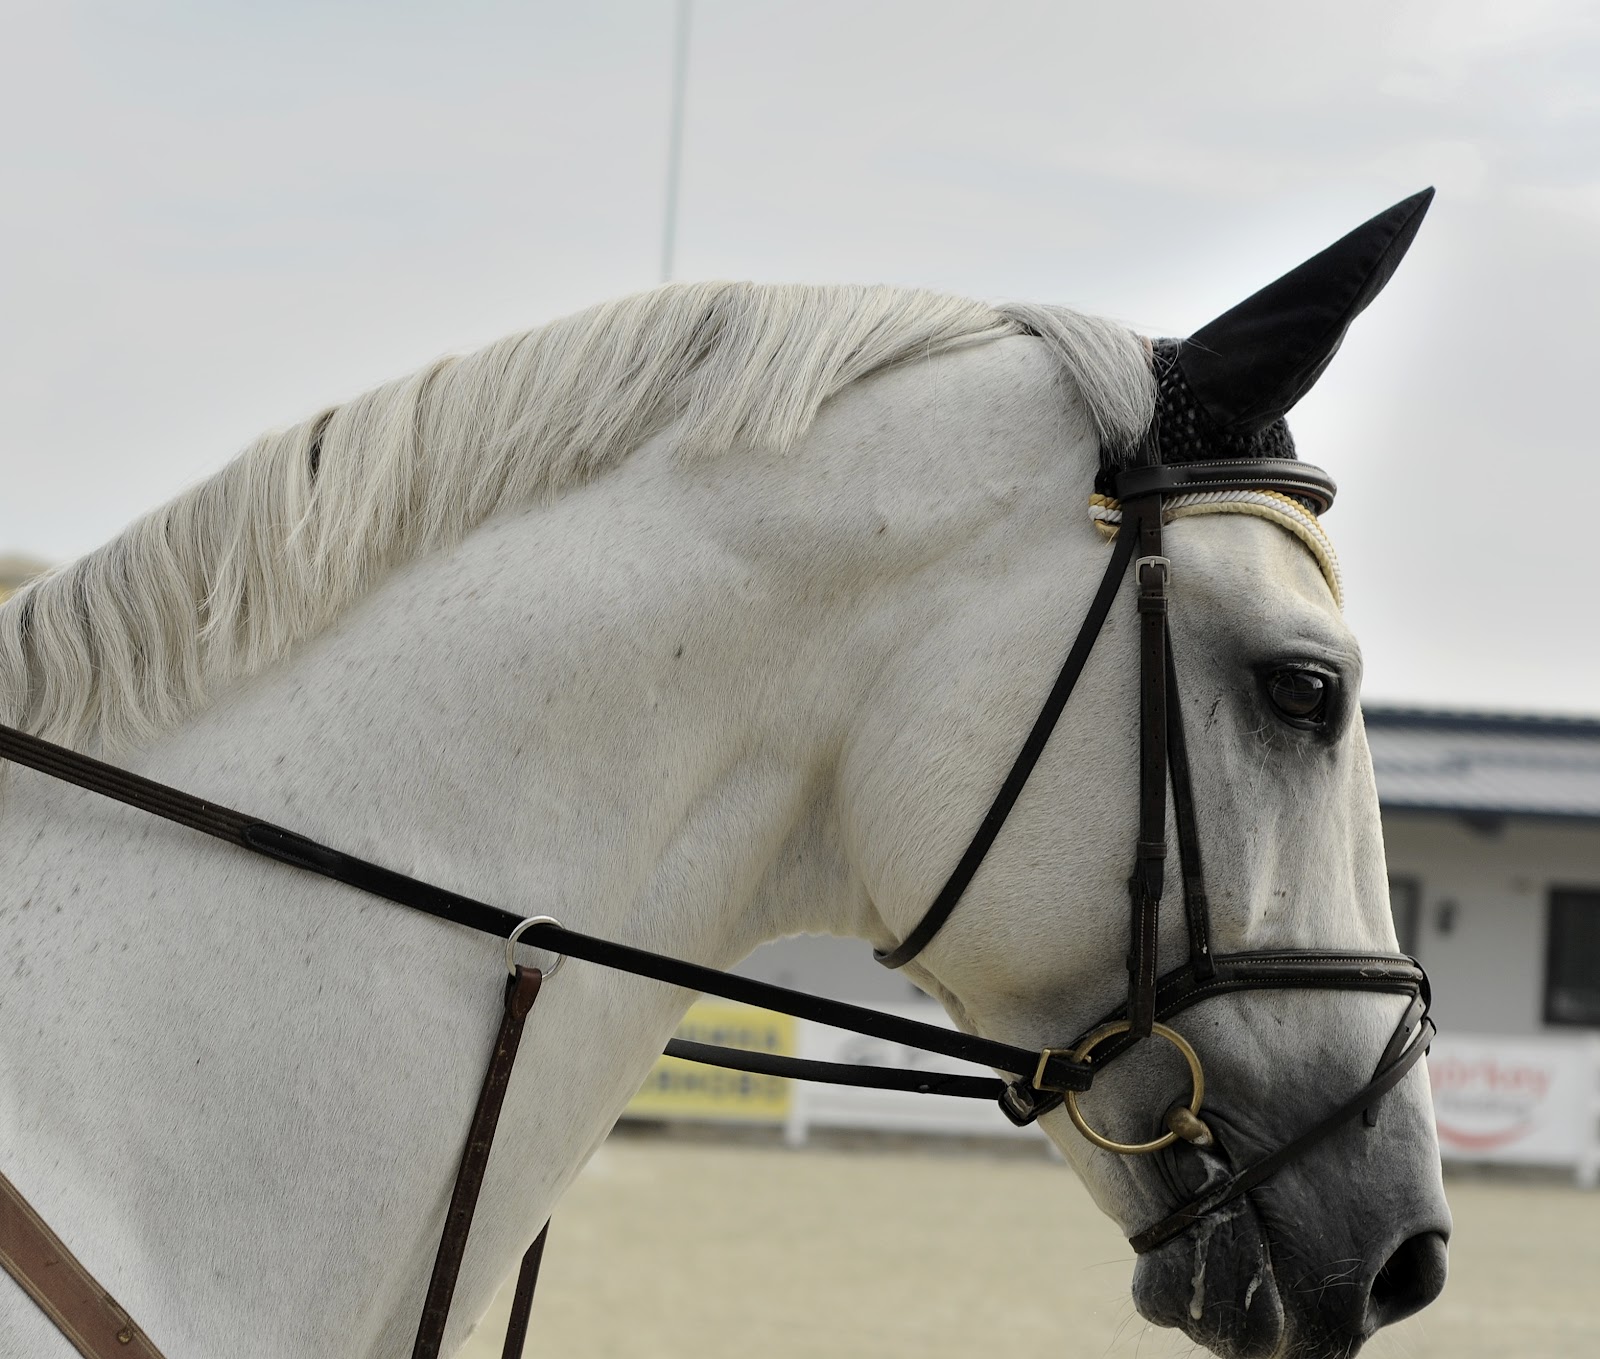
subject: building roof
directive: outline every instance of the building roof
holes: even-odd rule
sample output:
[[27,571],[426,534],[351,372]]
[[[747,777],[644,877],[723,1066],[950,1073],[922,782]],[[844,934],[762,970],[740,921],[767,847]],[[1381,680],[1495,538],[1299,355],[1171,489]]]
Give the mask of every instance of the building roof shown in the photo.
[[1385,811],[1418,810],[1490,817],[1505,816],[1600,820],[1600,719],[1435,711],[1371,705],[1363,709],[1381,803]]

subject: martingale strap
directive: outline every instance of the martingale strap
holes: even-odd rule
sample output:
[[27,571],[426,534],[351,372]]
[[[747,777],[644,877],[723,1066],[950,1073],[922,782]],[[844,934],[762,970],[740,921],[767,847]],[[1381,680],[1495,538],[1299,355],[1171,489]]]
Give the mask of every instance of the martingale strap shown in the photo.
[[0,1174],[0,1264],[85,1359],[164,1359],[159,1349],[95,1279],[38,1214],[9,1179]]
[[[500,1116],[527,1017],[539,993],[544,976],[537,968],[518,967],[506,980],[502,1018],[480,1090],[448,1208],[414,1343],[412,1359],[437,1359],[441,1345]],[[525,1333],[533,1289],[530,1282],[520,1318],[514,1305],[511,1327]],[[535,1243],[541,1254],[544,1232]],[[518,1296],[524,1293],[519,1277]]]

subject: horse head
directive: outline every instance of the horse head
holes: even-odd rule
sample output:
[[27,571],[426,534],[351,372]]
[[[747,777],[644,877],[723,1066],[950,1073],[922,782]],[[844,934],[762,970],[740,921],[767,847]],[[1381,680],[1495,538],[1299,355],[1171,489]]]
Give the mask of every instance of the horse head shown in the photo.
[[[1151,533],[1133,583],[1113,560],[1100,593],[1123,587],[1102,626],[1082,584],[1072,593],[1081,669],[1053,736],[1036,723],[1026,747],[1038,761],[982,818],[993,847],[943,879],[983,809],[950,788],[990,789],[1036,708],[1049,670],[1018,671],[1006,656],[1038,658],[1060,609],[1060,555],[1031,537],[1052,524],[1017,529],[1008,607],[977,591],[968,609],[953,607],[903,659],[894,706],[867,719],[846,776],[885,952],[968,1028],[1073,1056],[1095,1068],[1093,1089],[1062,1108],[1033,1091],[1047,1131],[1140,1251],[1133,1292],[1141,1313],[1227,1356],[1352,1354],[1372,1332],[1427,1305],[1443,1286],[1449,1228],[1422,1056],[1428,1032],[1425,977],[1395,951],[1376,792],[1358,705],[1361,653],[1342,617],[1338,566],[1316,515],[1332,501],[1331,480],[1298,462],[1283,416],[1323,370],[1354,318],[1386,282],[1418,228],[1432,191],[1403,201],[1185,340],[1154,343],[1155,410],[1136,446],[1101,448],[1100,490],[1072,537],[1105,558],[1115,537]],[[1182,885],[1183,904],[1157,914],[1146,878]],[[1152,485],[1167,492],[1142,521],[1132,511]],[[1160,929],[1142,941],[1137,917],[1146,908]],[[1175,1045],[1136,1042],[1142,1032],[1170,1035]],[[936,790],[912,803],[900,789]]]

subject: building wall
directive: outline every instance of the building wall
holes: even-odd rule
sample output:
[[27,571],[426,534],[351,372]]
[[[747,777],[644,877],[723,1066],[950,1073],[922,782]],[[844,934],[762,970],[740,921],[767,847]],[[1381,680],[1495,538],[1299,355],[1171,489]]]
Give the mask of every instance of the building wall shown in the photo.
[[764,945],[753,952],[735,971],[762,981],[819,994],[860,1005],[902,1005],[919,999],[934,1005],[899,972],[886,969],[874,960],[872,947],[863,941],[824,936],[801,936]]
[[[1432,978],[1439,1025],[1464,1033],[1528,1035],[1544,1032],[1543,1009],[1548,892],[1552,886],[1600,888],[1600,823],[1507,821],[1494,829],[1474,829],[1456,816],[1386,812],[1384,826],[1391,875],[1415,878],[1420,891],[1416,952]],[[903,977],[874,963],[869,946],[861,941],[806,936],[767,945],[754,953],[738,971],[770,982],[862,1004],[902,1004],[921,995]]]
[[1433,980],[1436,1016],[1441,1026],[1469,1033],[1520,1035],[1575,1031],[1569,1026],[1547,1026],[1543,1020],[1549,891],[1553,887],[1600,888],[1600,826],[1590,822],[1508,820],[1491,829],[1475,829],[1457,817],[1439,814],[1386,813],[1385,835],[1391,875],[1415,877],[1421,888],[1416,952]]

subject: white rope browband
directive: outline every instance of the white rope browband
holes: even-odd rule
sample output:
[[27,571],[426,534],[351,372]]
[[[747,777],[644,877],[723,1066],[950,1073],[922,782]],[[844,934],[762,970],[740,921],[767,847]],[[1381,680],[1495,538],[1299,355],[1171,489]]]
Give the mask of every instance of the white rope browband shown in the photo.
[[[1313,554],[1338,606],[1343,607],[1342,579],[1333,545],[1314,514],[1298,500],[1275,491],[1257,490],[1223,490],[1194,492],[1165,497],[1163,504],[1163,523],[1201,514],[1244,514],[1276,523],[1299,539]],[[1121,521],[1120,502],[1099,494],[1090,496],[1090,516],[1101,535],[1108,540],[1115,538]]]

